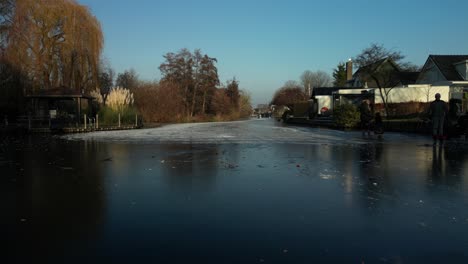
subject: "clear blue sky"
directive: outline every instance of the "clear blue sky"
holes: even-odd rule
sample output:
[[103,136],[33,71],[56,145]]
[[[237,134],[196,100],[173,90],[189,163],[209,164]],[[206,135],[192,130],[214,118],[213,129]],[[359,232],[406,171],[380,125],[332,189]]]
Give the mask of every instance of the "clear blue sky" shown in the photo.
[[120,0],[77,0],[88,7],[101,23],[105,38],[104,56],[108,59],[117,73],[132,68],[145,80],[161,79],[158,67],[163,60],[163,55],[168,52],[176,52],[182,48],[194,49],[199,48],[205,53],[218,59],[218,70],[222,83],[235,76],[240,82],[241,88],[251,93],[254,105],[269,102],[275,90],[288,80],[297,80],[304,70],[332,72],[338,63],[355,56],[372,43],[381,43],[388,49],[401,51],[406,56],[406,60],[421,66],[430,54],[468,54],[468,1],[453,0],[435,1],[427,0],[357,1],[319,1],[291,0],[287,1],[239,0],[232,1],[212,0],[183,1],[179,0],[158,1],[144,0],[127,1]]

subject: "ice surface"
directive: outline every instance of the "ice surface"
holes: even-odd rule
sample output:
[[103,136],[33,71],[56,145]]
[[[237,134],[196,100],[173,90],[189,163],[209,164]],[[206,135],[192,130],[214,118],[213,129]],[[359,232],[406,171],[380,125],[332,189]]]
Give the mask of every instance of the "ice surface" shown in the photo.
[[[148,143],[195,143],[208,144],[231,143],[278,143],[301,144],[364,144],[380,140],[376,138],[363,138],[359,131],[345,131],[307,127],[295,126],[288,126],[270,119],[254,119],[250,120],[232,122],[190,123],[165,125],[159,128],[128,130],[97,132],[74,134],[70,134],[62,137],[71,140],[91,140],[96,141],[119,142]],[[386,133],[382,142],[392,142],[401,143],[408,142],[424,144],[428,139],[420,136],[397,134],[399,133]]]

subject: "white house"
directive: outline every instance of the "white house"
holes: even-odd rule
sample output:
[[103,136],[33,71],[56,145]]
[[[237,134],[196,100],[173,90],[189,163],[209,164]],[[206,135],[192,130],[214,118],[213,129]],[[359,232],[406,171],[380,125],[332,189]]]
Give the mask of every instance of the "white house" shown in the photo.
[[446,85],[449,82],[459,82],[468,81],[468,55],[429,55],[429,56],[420,73],[416,82],[418,84]]
[[[391,59],[386,58],[360,68],[352,75],[352,62],[348,61],[346,65],[347,77],[347,87],[324,87],[314,88],[313,93],[318,102],[318,108],[319,114],[322,107],[332,109],[334,104],[333,100],[339,95],[353,94],[357,95],[365,90],[374,95],[374,100],[375,104],[382,104],[381,89],[386,97],[388,103],[401,103],[418,102],[427,103],[433,100],[436,93],[441,94],[441,99],[451,103],[452,109],[455,105],[457,114],[467,113],[468,109],[468,55],[430,55],[420,72],[408,72],[402,71]],[[375,78],[371,78],[376,76],[383,77],[378,71],[383,71],[386,73],[384,83],[391,85],[391,88],[385,88],[379,89]]]
[[[430,55],[416,79],[414,81],[414,73],[408,73],[411,78],[405,78],[405,72],[401,72],[394,64],[391,60],[385,59],[359,69],[353,76],[352,84],[358,83],[367,77],[368,73],[383,67],[385,64],[388,69],[391,65],[395,70],[395,79],[390,79],[394,84],[392,88],[382,88],[383,93],[388,92],[387,103],[394,103],[421,102],[429,102],[433,100],[436,93],[441,93],[441,99],[452,103],[453,108],[456,105],[458,114],[464,113],[468,111],[468,55]],[[374,88],[375,100],[376,104],[382,103],[382,97],[378,88],[375,82],[367,82],[368,88]]]

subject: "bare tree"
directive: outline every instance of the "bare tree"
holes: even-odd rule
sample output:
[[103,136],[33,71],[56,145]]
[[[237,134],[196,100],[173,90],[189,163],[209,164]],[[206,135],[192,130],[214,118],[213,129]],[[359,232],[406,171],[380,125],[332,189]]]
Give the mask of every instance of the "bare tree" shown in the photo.
[[139,78],[135,70],[133,68],[129,70],[125,70],[123,73],[119,73],[116,80],[116,86],[118,86],[132,90],[133,90],[138,87],[139,83]]
[[311,70],[307,70],[303,72],[300,77],[300,81],[304,89],[304,93],[308,96],[310,96],[312,93],[312,89],[314,85],[315,80],[314,79],[314,74]]
[[301,87],[300,83],[294,80],[290,80],[286,81],[283,85],[282,88],[297,88],[301,89]]
[[218,76],[217,68],[215,64],[217,60],[206,55],[204,55],[200,62],[200,69],[199,74],[197,77],[200,88],[202,98],[202,102],[201,113],[203,114],[207,113],[207,109],[211,101],[217,86],[220,82]]
[[105,102],[108,94],[114,83],[114,77],[115,73],[113,69],[111,67],[108,61],[104,59],[102,59],[100,64],[99,71],[99,78],[98,83],[99,91],[103,99],[104,104]]
[[331,86],[332,82],[330,75],[323,71],[317,71],[313,72],[309,70],[306,70],[301,74],[300,79],[302,85],[307,96],[310,96],[314,87],[326,87]]
[[237,82],[235,78],[233,79],[228,81],[227,83],[226,90],[227,94],[230,99],[231,103],[231,107],[238,111],[239,107],[239,99],[240,95],[239,90],[239,85],[238,80]]
[[326,87],[331,86],[332,82],[332,80],[329,74],[323,71],[319,71],[321,70],[314,72],[312,77],[313,79],[313,87]]
[[182,96],[188,117],[191,117],[200,112],[204,114],[207,108],[208,102],[213,94],[215,87],[219,82],[216,65],[217,60],[206,55],[202,54],[200,50],[195,50],[193,54],[188,49],[183,49],[176,53],[168,53],[164,55],[165,61],[161,64],[159,68],[161,72],[163,81],[168,81],[177,85]]
[[190,109],[190,92],[193,86],[193,60],[191,52],[187,49],[182,49],[177,53],[173,53],[171,52],[164,55],[165,60],[159,67],[162,77],[162,81],[170,83],[176,86],[181,97],[183,101],[183,103],[187,116],[191,116]]
[[201,49],[196,49],[192,56],[193,60],[193,75],[192,80],[193,84],[191,98],[191,107],[190,116],[194,116],[197,112],[201,112],[201,114],[205,114],[207,102],[212,97],[213,91],[219,83],[218,75],[217,70],[215,63],[217,62],[216,58],[212,58],[207,55],[202,54]]
[[390,92],[400,83],[400,72],[398,66],[389,58],[380,63],[376,67],[372,67],[368,71],[364,71],[363,75],[364,79],[369,79],[374,81],[378,88],[382,101],[387,116],[389,116],[388,104],[388,100]]
[[391,58],[395,63],[399,64],[405,57],[400,51],[391,51],[386,49],[382,44],[372,43],[369,47],[362,50],[360,54],[359,54],[353,59],[353,63],[358,67],[363,67],[365,66],[386,58]]
[[364,49],[361,53],[357,55],[353,61],[356,65],[360,67],[361,74],[360,78],[364,81],[373,80],[378,87],[387,116],[389,115],[388,106],[388,100],[391,90],[400,83],[400,72],[405,71],[412,71],[417,70],[418,67],[411,63],[401,61],[406,57],[399,51],[392,51],[388,50],[381,44],[372,43],[370,47]]

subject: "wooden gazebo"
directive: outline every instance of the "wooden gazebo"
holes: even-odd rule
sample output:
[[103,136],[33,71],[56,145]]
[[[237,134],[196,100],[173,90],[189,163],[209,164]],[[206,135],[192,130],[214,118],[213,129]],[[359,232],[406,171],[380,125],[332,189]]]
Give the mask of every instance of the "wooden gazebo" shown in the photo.
[[82,123],[83,115],[91,116],[95,114],[95,110],[92,103],[94,99],[93,97],[84,94],[80,91],[68,89],[67,87],[57,87],[57,88],[39,91],[25,96],[28,102],[29,108],[29,117],[35,120],[39,120],[48,121],[49,125],[52,123],[64,125],[67,124],[78,124]]

